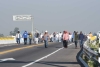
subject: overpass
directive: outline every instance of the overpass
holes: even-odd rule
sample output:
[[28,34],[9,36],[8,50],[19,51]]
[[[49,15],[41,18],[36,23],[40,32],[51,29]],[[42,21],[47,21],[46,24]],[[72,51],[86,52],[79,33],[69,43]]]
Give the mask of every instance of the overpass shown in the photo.
[[[15,39],[10,38],[8,41],[7,40],[6,38],[5,40],[7,41],[4,41],[3,42],[3,44],[0,44],[0,67],[86,67],[82,61],[80,59],[80,54],[81,54],[83,50],[80,47],[78,43],[78,47],[76,50],[75,45],[75,44],[70,42],[68,45],[68,48],[63,48],[63,43],[61,42],[62,43],[56,42],[49,42],[49,44],[48,48],[44,48],[44,44],[42,43],[40,43],[37,45],[33,43],[32,45],[23,45],[23,43],[19,45],[15,43]],[[92,38],[91,40],[93,40]],[[8,42],[10,43],[8,43],[6,42]],[[4,42],[5,42],[7,43],[5,43]],[[14,43],[11,43],[12,42]]]
[[[0,67],[81,67],[78,61],[77,60],[77,54],[80,50],[79,46],[78,49],[75,49],[74,45],[73,43],[69,43],[69,47],[66,49],[65,47],[64,49],[62,43],[49,43],[49,47],[48,48],[44,48],[44,47],[43,43],[41,43],[37,45],[33,44],[34,45],[27,45],[19,44],[21,45],[14,44],[10,45],[12,44],[6,44],[0,45],[1,46],[0,49]],[[4,45],[8,45],[9,46],[4,46]],[[5,47],[2,47],[3,46]]]

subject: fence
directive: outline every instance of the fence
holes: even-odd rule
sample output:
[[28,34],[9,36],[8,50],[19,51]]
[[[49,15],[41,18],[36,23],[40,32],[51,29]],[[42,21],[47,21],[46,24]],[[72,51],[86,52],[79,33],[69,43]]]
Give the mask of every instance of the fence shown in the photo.
[[[90,40],[86,40],[88,41],[84,41],[86,42],[84,43],[82,51],[80,55],[80,61],[82,62],[85,67],[99,67],[100,66],[99,59],[98,61],[100,54],[99,53],[99,49],[95,50],[93,49],[89,46],[90,44]],[[91,42],[91,43],[96,45],[96,39],[92,41]]]

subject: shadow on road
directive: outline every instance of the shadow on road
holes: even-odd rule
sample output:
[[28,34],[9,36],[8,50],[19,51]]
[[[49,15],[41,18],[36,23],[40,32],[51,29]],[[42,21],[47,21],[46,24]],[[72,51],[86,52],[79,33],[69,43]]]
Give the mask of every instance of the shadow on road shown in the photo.
[[34,61],[3,61],[5,62],[0,62],[1,63],[30,63]]
[[53,62],[41,61],[42,62],[38,62],[36,63],[47,64],[47,63],[54,64],[80,64],[77,62]]
[[61,67],[68,67],[66,66],[62,66],[60,65],[67,64],[80,64],[77,62],[53,62],[41,61],[42,62],[38,62],[36,63],[43,64],[52,66]]
[[[60,67],[68,67],[66,66],[61,66],[64,64],[78,64],[78,62],[50,62],[46,61],[42,61],[40,62],[36,62],[37,64],[41,64],[53,66]],[[32,62],[34,61],[6,61],[4,62],[0,62],[5,64],[6,63],[19,63],[17,64],[22,63],[26,63],[27,64]]]

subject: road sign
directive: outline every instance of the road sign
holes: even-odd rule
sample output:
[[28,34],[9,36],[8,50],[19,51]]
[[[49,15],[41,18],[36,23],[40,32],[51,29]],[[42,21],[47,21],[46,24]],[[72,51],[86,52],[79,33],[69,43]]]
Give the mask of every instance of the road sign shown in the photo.
[[31,21],[32,19],[32,15],[13,15],[13,21]]

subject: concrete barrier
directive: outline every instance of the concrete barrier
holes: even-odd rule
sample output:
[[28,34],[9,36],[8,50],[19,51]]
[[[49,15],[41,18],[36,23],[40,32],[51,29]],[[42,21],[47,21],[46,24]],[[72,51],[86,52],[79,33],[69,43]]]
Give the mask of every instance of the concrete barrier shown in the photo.
[[0,37],[0,44],[5,44],[16,43],[16,38],[14,37]]

